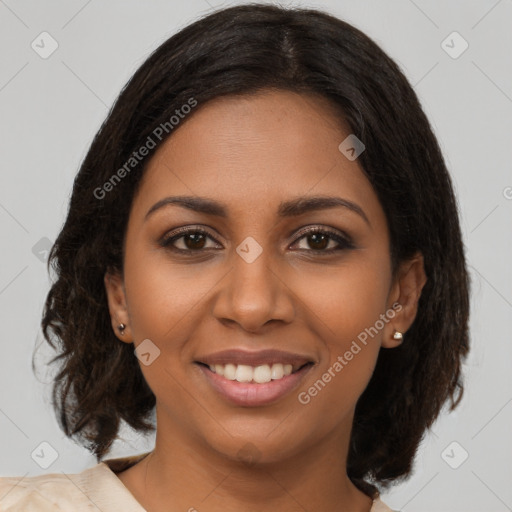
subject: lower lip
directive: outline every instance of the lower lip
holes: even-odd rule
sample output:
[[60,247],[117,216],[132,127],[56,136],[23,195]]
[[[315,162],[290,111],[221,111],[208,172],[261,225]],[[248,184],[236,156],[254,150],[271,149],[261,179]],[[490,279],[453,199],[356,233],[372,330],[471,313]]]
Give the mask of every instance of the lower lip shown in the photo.
[[213,372],[207,367],[201,364],[198,364],[210,385],[226,399],[230,402],[239,406],[252,407],[266,405],[275,402],[291,392],[296,388],[313,365],[309,364],[292,374],[266,383],[242,383],[235,380],[229,380],[220,375]]

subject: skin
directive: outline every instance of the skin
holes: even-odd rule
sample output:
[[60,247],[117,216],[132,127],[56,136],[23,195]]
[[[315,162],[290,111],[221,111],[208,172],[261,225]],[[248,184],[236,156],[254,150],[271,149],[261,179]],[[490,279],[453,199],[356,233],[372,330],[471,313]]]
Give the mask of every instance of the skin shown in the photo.
[[[337,147],[350,133],[350,128],[334,116],[332,105],[320,96],[268,90],[256,95],[220,98],[198,107],[154,153],[132,205],[127,228],[123,274],[104,275],[113,330],[121,341],[137,345],[149,338],[161,352],[150,365],[140,367],[156,398],[157,430],[154,452],[118,477],[148,512],[197,510],[201,512],[261,511],[370,511],[372,500],[353,485],[346,473],[346,460],[355,405],[370,380],[381,347],[392,349],[402,342],[392,339],[395,330],[405,333],[415,318],[419,296],[426,280],[421,253],[402,263],[394,277],[391,272],[387,220],[377,197],[358,162],[348,160]],[[310,356],[316,362],[298,388],[273,404],[256,407],[233,406],[211,388],[194,362],[198,356],[236,347],[250,350],[277,348]],[[375,323],[397,301],[402,308],[307,405],[299,403],[297,394],[310,388],[351,346],[357,335]],[[276,211],[281,201],[312,195],[338,196],[358,204],[369,221],[348,208],[338,207],[308,212],[296,217],[279,218]],[[152,205],[166,197],[182,195],[209,197],[222,203],[229,213],[226,219],[168,204],[145,218]],[[305,226],[317,226],[348,234],[355,245],[323,256],[320,252],[340,245],[331,238],[324,245],[298,231]],[[186,236],[174,241],[174,247],[197,251],[190,255],[180,255],[160,245],[158,240],[182,226],[203,227],[213,237],[198,241]],[[264,250],[256,260],[248,264],[235,250],[250,235]],[[253,462],[242,461],[241,453],[253,454]],[[122,336],[117,329],[119,322],[127,326]]]

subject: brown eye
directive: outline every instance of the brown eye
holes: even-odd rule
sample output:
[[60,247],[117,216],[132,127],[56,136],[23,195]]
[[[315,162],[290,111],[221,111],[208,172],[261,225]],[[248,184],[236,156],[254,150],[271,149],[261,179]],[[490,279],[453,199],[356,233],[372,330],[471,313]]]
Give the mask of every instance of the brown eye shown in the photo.
[[[330,230],[317,227],[313,227],[302,232],[303,234],[295,243],[295,244],[304,239],[306,242],[307,247],[298,248],[303,251],[316,252],[326,254],[346,249],[350,249],[355,247],[350,237]],[[328,247],[330,243],[332,247]]]
[[330,238],[328,235],[320,233],[312,233],[306,237],[311,248],[318,250],[321,249],[326,249],[329,243]]
[[[163,238],[160,242],[161,246],[177,252],[187,254],[204,252],[211,248],[216,249],[221,248],[220,244],[205,230],[201,228],[191,228],[190,227],[174,231]],[[299,251],[314,252],[320,255],[328,255],[338,251],[354,248],[355,247],[350,238],[346,235],[326,229],[315,227],[301,231],[303,234],[297,239],[294,245],[299,243],[302,239],[306,241],[306,247],[299,247]],[[207,246],[208,240],[212,240],[215,244],[209,247]]]
[[190,233],[179,238],[183,238],[185,246],[189,249],[193,250],[196,249],[203,249],[205,240],[205,235],[201,233]]
[[[208,239],[212,240],[217,243],[217,241],[205,230],[198,228],[186,228],[174,232],[166,236],[161,240],[160,245],[175,251],[188,253],[193,252],[201,252],[209,247],[204,248]],[[178,241],[181,241],[182,247],[176,247]]]

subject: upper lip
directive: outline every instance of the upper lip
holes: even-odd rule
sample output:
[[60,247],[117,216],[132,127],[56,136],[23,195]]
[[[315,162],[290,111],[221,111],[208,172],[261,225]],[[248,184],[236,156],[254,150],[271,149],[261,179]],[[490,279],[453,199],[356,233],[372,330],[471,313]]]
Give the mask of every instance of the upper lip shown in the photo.
[[313,361],[312,358],[304,355],[273,349],[254,351],[249,351],[238,349],[230,349],[210,354],[197,358],[196,362],[203,363],[209,365],[213,365],[217,364],[222,365],[228,364],[256,366],[267,364],[270,365],[277,363],[286,364],[292,364],[294,370],[299,368],[305,364]]

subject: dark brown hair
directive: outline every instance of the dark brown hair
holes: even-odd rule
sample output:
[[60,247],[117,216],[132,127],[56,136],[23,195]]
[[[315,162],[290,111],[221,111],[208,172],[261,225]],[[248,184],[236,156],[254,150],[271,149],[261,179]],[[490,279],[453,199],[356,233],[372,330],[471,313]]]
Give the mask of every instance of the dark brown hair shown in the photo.
[[389,227],[393,268],[419,250],[423,255],[428,279],[420,298],[417,317],[398,349],[381,349],[375,371],[356,408],[347,464],[348,476],[370,496],[377,490],[367,479],[384,488],[410,474],[418,444],[449,398],[452,410],[462,398],[461,365],[468,352],[469,283],[454,192],[440,148],[413,89],[395,63],[369,37],[347,23],[318,10],[248,4],[217,11],[185,27],[155,50],[127,83],[95,137],[75,179],[66,221],[51,251],[49,263],[57,276],[47,297],[42,323],[45,338],[59,354],[50,362],[61,361],[53,388],[53,403],[63,431],[93,452],[99,462],[116,438],[122,420],[143,434],[152,430],[155,397],[144,379],[132,345],[120,342],[112,331],[103,279],[107,270],[123,268],[123,241],[133,197],[151,154],[124,174],[100,199],[97,191],[117,173],[165,122],[169,128],[162,140],[172,135],[168,119],[193,97],[199,107],[220,96],[253,94],[266,88],[317,94],[331,101],[334,116],[341,110],[353,133],[367,146],[358,159],[383,206]]

